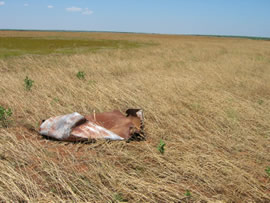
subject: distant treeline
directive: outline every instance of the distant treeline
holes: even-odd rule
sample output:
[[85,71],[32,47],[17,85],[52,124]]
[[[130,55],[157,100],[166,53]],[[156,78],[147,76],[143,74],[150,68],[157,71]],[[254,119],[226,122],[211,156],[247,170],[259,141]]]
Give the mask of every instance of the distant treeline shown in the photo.
[[191,35],[194,36],[200,36],[215,37],[230,38],[241,38],[245,39],[260,40],[265,40],[270,41],[270,38],[266,37],[261,37],[247,36],[243,36],[227,35]]

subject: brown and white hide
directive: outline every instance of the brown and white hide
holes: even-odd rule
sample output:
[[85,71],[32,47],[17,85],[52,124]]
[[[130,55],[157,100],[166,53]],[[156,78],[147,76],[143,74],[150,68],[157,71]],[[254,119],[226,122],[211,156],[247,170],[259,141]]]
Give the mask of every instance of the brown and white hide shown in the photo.
[[42,123],[40,127],[40,134],[44,136],[53,138],[57,140],[66,141],[82,141],[96,139],[121,140],[144,140],[143,127],[143,111],[139,109],[129,109],[126,111],[127,115],[125,117],[120,111],[116,110],[111,112],[99,113],[95,113],[91,115],[83,116],[75,112],[76,113],[51,118]]

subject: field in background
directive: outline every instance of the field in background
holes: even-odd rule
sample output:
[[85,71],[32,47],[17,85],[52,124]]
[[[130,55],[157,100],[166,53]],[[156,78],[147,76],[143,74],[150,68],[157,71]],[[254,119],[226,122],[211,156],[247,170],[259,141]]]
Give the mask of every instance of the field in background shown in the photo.
[[[23,32],[1,31],[0,42],[7,45],[0,47],[0,56],[5,51],[5,56],[0,58],[0,106],[11,109],[13,114],[7,128],[0,128],[0,201],[57,201],[124,202],[266,202],[270,202],[270,175],[267,169],[270,165],[270,41],[230,38],[190,36],[98,33]],[[100,112],[118,109],[123,112],[131,107],[144,109],[147,140],[143,142],[112,142],[100,141],[90,144],[56,142],[43,139],[36,133],[40,120],[76,111],[84,115],[95,111]],[[49,45],[34,52],[27,44],[32,38],[72,42],[88,41],[86,46],[81,46],[83,51],[78,52],[73,50],[76,45],[63,43],[60,48],[68,48],[68,52],[49,51]],[[19,54],[10,54],[12,49],[8,49],[8,43],[16,48],[12,37],[16,40],[23,37],[30,38],[21,45],[26,48]],[[95,51],[87,51],[93,41],[109,42],[109,46],[97,46]],[[25,89],[24,82],[27,75],[34,83],[29,92]],[[161,139],[166,143],[164,155],[158,151],[158,145]],[[85,79],[79,79],[76,75],[79,71],[85,73]],[[124,46],[111,46],[110,42],[116,42]]]
[[47,54],[75,54],[91,52],[102,49],[133,48],[144,45],[134,42],[115,40],[103,40],[81,39],[72,38],[70,39],[48,38],[44,37],[40,38],[26,37],[0,37],[0,58],[5,58],[13,56],[18,56],[32,54],[36,54],[40,55]]

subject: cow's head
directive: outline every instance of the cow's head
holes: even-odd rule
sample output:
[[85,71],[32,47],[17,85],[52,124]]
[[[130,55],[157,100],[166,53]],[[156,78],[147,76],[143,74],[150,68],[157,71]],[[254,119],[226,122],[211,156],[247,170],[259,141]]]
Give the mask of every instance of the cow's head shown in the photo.
[[143,110],[141,109],[128,109],[126,112],[127,119],[128,117],[134,125],[135,127],[136,128],[132,129],[133,132],[131,133],[132,137],[128,140],[145,140],[144,125],[144,119]]

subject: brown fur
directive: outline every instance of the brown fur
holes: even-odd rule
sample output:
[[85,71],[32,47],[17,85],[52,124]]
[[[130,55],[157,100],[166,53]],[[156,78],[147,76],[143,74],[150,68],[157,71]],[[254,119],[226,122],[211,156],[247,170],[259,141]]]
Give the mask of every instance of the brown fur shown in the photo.
[[139,134],[140,132],[140,123],[141,123],[140,119],[136,116],[132,115],[128,115],[128,117],[124,116],[120,111],[116,110],[115,110],[111,112],[97,113],[90,115],[85,116],[86,119],[111,131],[127,140],[131,138],[135,133]]

